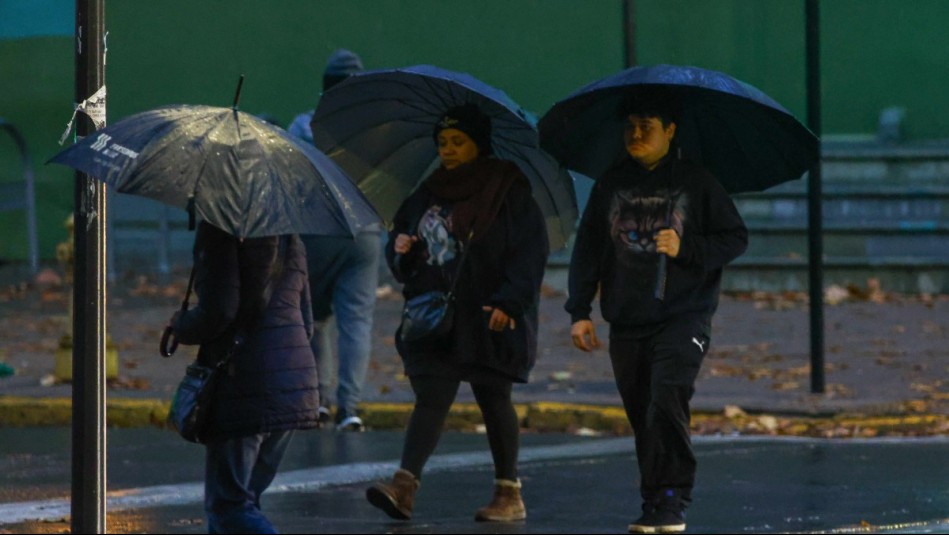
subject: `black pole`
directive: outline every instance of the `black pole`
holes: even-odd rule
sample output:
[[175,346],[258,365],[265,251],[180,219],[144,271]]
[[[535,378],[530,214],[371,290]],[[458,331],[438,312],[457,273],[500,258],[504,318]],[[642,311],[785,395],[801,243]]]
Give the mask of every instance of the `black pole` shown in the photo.
[[[75,184],[74,231],[74,274],[72,334],[73,342],[71,533],[105,533],[106,460],[105,345],[106,338],[105,319],[106,288],[105,279],[105,233],[106,213],[105,184],[77,171]],[[104,85],[104,0],[76,0],[75,98],[77,103],[84,102]],[[76,135],[80,138],[94,133],[96,127],[87,115],[78,113]],[[104,123],[104,106],[98,118]]]
[[635,34],[635,0],[622,0],[623,20],[624,25],[623,29],[624,45],[624,67],[629,68],[637,65]]
[[[824,336],[822,264],[823,258],[822,228],[821,143],[818,143],[818,160],[808,172],[808,214],[810,325],[811,363],[811,393],[825,393],[824,365]],[[819,0],[805,0],[806,39],[807,102],[808,126],[819,139],[822,135],[821,114],[820,41]]]

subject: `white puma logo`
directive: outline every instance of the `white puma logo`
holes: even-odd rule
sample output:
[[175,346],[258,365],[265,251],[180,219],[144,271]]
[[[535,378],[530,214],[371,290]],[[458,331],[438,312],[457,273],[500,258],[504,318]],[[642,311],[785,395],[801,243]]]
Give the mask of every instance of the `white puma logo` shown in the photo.
[[704,347],[704,343],[700,341],[695,337],[692,337],[692,342],[696,344],[700,349],[704,354],[704,350],[705,351]]

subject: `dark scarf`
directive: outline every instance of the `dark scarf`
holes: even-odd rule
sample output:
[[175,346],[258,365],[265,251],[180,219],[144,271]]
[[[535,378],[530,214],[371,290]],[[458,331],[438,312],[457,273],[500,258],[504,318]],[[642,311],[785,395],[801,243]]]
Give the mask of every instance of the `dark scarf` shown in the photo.
[[490,158],[479,158],[474,161],[449,170],[442,166],[435,170],[423,184],[434,196],[454,202],[452,217],[452,234],[466,242],[470,232],[472,241],[479,239],[493,223],[505,198],[507,192],[515,181],[522,180],[529,188],[529,184],[514,163]]

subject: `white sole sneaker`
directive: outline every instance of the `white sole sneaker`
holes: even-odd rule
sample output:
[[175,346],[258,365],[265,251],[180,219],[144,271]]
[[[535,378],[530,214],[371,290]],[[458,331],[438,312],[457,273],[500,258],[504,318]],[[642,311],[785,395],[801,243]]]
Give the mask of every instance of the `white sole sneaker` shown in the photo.
[[354,431],[359,432],[364,431],[365,427],[363,421],[357,416],[351,416],[346,418],[341,421],[335,426],[338,431]]

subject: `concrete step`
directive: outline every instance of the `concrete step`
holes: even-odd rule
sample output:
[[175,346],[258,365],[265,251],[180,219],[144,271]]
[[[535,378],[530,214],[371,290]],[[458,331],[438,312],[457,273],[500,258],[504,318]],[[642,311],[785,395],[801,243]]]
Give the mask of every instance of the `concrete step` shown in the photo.
[[[949,293],[949,261],[923,259],[913,256],[893,256],[869,258],[865,257],[825,256],[821,267],[823,287],[854,285],[861,288],[867,287],[867,281],[872,278],[878,279],[883,290],[888,292],[938,294]],[[727,291],[807,291],[809,284],[809,269],[806,258],[786,258],[743,256],[724,269],[722,288]]]
[[[949,293],[949,141],[895,145],[875,143],[824,142],[822,160],[822,202],[825,284],[865,284],[867,278],[878,277],[886,290],[904,292]],[[750,230],[750,243],[747,253],[726,270],[723,285],[726,290],[802,290],[807,288],[807,176],[762,192],[735,195],[736,204]],[[184,212],[141,197],[114,194],[110,204],[110,273],[126,270],[168,272],[175,267],[190,267],[193,233],[188,230]],[[570,249],[551,254],[547,278],[551,287],[565,289]],[[578,179],[576,184],[579,206],[584,207],[593,181]]]
[[[823,287],[853,285],[866,289],[868,280],[872,278],[879,280],[881,289],[887,292],[911,294],[949,294],[949,263],[927,261],[912,257],[895,257],[877,258],[870,261],[864,257],[838,257],[826,257],[822,267]],[[743,256],[724,269],[722,283],[722,291],[763,291],[768,292],[807,291],[809,284],[807,258],[784,258]],[[544,282],[550,289],[567,292],[568,263],[548,264],[545,274]]]
[[[850,257],[862,257],[871,263],[875,258],[892,257],[914,257],[921,260],[949,262],[949,222],[932,226],[919,226],[875,225],[867,224],[844,226],[824,226],[822,234],[823,249],[827,254]],[[809,250],[809,238],[807,228],[799,226],[753,226],[749,223],[749,246],[745,256],[784,258],[805,257]]]

